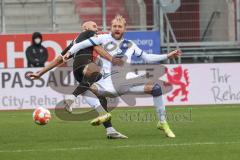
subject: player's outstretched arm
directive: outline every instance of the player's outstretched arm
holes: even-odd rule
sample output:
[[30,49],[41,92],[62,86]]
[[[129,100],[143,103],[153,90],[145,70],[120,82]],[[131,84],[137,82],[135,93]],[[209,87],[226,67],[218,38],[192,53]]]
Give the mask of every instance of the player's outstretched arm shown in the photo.
[[46,66],[39,71],[35,73],[29,73],[27,76],[32,79],[34,79],[32,80],[38,79],[44,74],[50,70],[63,63],[63,60],[61,55],[58,56]]
[[114,65],[122,66],[124,62],[121,58],[112,57],[105,49],[100,46],[94,46],[94,50],[102,57],[106,59],[112,63]]
[[181,56],[181,51],[179,50],[175,50],[167,54],[148,54],[142,50],[133,42],[132,41],[134,49],[134,53],[132,54],[134,54],[138,57],[140,57],[145,60],[145,61],[150,63],[154,63],[158,62],[163,61],[169,58],[175,58],[179,56]]
[[80,50],[90,47],[95,46],[102,44],[103,40],[104,40],[110,35],[108,34],[102,34],[104,35],[100,35],[93,37],[90,38],[81,42],[74,44],[68,52],[63,56],[63,60],[64,62],[68,60],[69,57],[74,55],[75,54]]
[[156,54],[148,54],[144,52],[141,53],[141,57],[146,61],[151,63],[163,61],[169,58],[175,58],[181,55],[181,51],[177,50],[175,50],[167,54],[158,55]]
[[64,55],[63,56],[62,58],[64,62],[68,61],[69,57],[70,57],[72,56],[80,50],[90,47],[96,45],[92,43],[91,43],[90,39],[86,39],[88,40],[85,40],[81,42],[74,44],[68,52]]

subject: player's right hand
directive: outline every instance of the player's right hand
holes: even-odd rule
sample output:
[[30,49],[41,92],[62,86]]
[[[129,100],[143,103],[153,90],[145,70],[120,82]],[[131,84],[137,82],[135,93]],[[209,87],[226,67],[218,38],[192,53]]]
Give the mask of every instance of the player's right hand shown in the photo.
[[63,62],[67,62],[70,56],[70,52],[67,52],[63,57],[62,55],[63,61]]
[[26,76],[31,79],[34,80],[39,79],[41,76],[42,75],[38,72],[34,73],[28,73]]

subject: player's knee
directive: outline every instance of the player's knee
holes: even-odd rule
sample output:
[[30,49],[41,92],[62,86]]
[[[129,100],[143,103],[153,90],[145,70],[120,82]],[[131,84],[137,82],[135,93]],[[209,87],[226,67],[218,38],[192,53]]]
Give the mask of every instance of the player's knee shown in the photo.
[[162,89],[160,85],[158,84],[154,84],[153,88],[152,89],[151,93],[153,97],[161,96],[162,94]]
[[95,82],[101,79],[102,78],[102,74],[100,73],[100,69],[95,63],[91,63],[89,64],[85,67],[83,71],[84,75],[87,79],[89,82]]
[[91,85],[90,89],[95,95],[99,95],[98,91],[98,87],[94,84],[92,85]]
[[100,67],[99,67],[94,63],[88,63],[90,64],[86,65],[83,71],[83,72],[86,77],[90,77],[93,73],[99,73],[100,71]]

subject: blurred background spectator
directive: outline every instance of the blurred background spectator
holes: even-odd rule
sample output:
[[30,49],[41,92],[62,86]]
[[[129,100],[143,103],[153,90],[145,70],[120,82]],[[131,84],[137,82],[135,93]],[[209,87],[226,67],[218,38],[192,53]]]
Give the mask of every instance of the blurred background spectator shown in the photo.
[[26,55],[28,63],[28,67],[44,67],[44,65],[48,58],[48,53],[47,49],[43,46],[42,45],[42,37],[41,33],[37,32],[34,32],[32,35],[32,45],[29,46],[26,50]]

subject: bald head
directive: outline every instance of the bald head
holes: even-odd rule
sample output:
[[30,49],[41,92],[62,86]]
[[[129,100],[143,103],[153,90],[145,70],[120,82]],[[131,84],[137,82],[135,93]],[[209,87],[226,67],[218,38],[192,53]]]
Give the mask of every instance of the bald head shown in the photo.
[[95,22],[91,21],[88,21],[82,24],[82,31],[90,30],[94,31],[98,31],[97,24]]

